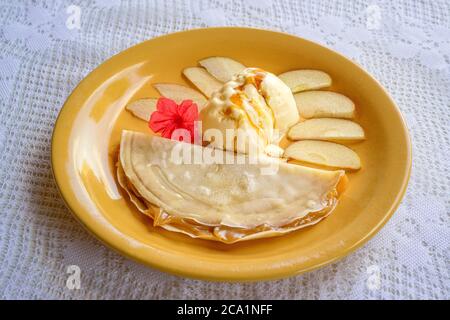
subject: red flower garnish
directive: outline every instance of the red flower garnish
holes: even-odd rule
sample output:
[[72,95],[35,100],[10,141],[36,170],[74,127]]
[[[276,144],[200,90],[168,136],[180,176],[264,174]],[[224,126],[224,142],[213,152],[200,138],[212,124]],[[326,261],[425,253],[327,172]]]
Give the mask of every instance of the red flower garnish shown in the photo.
[[152,113],[149,122],[150,129],[156,133],[160,133],[162,137],[171,138],[173,132],[177,129],[185,129],[190,132],[191,142],[194,140],[194,122],[198,120],[198,106],[191,100],[184,100],[179,106],[174,100],[162,97],[157,100],[157,110]]

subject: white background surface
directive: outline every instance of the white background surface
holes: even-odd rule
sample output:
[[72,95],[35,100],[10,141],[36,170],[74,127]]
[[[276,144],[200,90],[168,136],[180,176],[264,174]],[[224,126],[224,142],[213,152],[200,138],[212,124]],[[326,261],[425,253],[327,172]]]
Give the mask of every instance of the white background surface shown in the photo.
[[[450,1],[285,1],[257,0],[235,1],[120,1],[106,0],[84,1],[16,1],[0,0],[0,298],[220,298],[331,299],[450,298],[450,235],[449,231],[450,193]],[[314,40],[339,51],[361,64],[389,90],[404,114],[410,129],[413,145],[413,170],[408,190],[401,206],[386,226],[365,246],[341,261],[317,271],[283,280],[248,284],[214,283],[180,278],[143,267],[109,250],[85,232],[65,208],[52,179],[50,163],[50,140],[55,119],[64,101],[79,81],[104,60],[130,46],[155,36],[179,30],[216,25],[254,26],[284,31]],[[78,291],[66,288],[67,267],[73,263],[81,268],[81,287]],[[71,29],[66,26],[71,4],[80,9],[81,29]]]

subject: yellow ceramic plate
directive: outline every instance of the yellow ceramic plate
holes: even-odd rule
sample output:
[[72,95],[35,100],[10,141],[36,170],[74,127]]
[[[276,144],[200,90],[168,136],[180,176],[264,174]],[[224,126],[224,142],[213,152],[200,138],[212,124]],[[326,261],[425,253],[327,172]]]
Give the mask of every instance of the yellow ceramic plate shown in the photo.
[[[215,280],[254,280],[284,277],[314,269],[337,260],[363,244],[381,228],[397,208],[406,188],[411,166],[411,149],[407,129],[398,109],[380,84],[358,66],[337,53],[309,41],[282,33],[244,28],[209,28],[175,33],[144,42],[120,53],[102,64],[82,81],[67,100],[57,119],[52,139],[52,164],[55,178],[65,202],[81,223],[106,244],[132,259],[168,272],[191,277]],[[277,74],[288,70],[305,68],[324,70],[332,76],[334,84],[331,89],[349,96],[357,105],[357,121],[366,129],[367,141],[350,146],[361,156],[363,167],[359,172],[349,174],[350,183],[337,208],[329,217],[316,225],[281,237],[250,241],[229,245],[210,241],[198,240],[150,226],[150,222],[129,203],[119,189],[115,180],[113,159],[122,129],[148,131],[146,124],[123,110],[126,104],[138,98],[159,96],[150,84],[160,82],[188,83],[182,78],[181,70],[188,66],[195,66],[200,58],[216,56],[230,56],[248,66],[260,67]]]

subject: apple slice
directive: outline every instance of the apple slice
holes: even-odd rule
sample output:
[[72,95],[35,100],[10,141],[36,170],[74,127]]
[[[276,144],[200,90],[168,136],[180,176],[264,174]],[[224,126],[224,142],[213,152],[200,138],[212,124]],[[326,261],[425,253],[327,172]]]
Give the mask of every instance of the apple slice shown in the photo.
[[214,77],[221,82],[225,82],[230,81],[233,76],[238,73],[245,69],[246,67],[240,63],[230,58],[224,57],[211,57],[199,61],[199,64],[203,67]]
[[208,73],[204,68],[198,67],[188,67],[183,70],[183,74],[207,97],[211,97],[213,93],[221,89],[222,83]]
[[363,128],[358,124],[350,120],[327,118],[320,118],[318,119],[311,119],[298,123],[289,129],[288,136],[291,140],[306,140],[310,139],[317,140],[340,141],[354,141],[363,140],[365,136]]
[[361,168],[361,162],[359,156],[351,149],[345,146],[331,142],[310,140],[305,140],[296,142],[288,146],[285,150],[284,157],[293,159],[309,163],[321,165],[336,168],[350,169],[357,170]]
[[145,121],[149,121],[151,115],[156,109],[157,103],[157,99],[151,98],[147,98],[143,99],[140,99],[132,102],[127,105],[126,108],[128,110],[135,116]]
[[295,94],[294,96],[299,112],[300,116],[307,119],[312,118],[321,118],[325,117],[340,118],[354,118],[355,106],[352,100],[341,94],[328,91],[309,91]]
[[293,93],[296,93],[302,91],[313,90],[331,86],[332,81],[331,77],[326,73],[322,71],[316,70],[295,70],[280,74],[278,77],[289,86]]
[[167,83],[158,83],[153,85],[160,94],[165,97],[173,100],[179,103],[185,100],[191,100],[197,104],[199,111],[203,108],[207,101],[203,95],[197,91],[191,88],[182,85]]

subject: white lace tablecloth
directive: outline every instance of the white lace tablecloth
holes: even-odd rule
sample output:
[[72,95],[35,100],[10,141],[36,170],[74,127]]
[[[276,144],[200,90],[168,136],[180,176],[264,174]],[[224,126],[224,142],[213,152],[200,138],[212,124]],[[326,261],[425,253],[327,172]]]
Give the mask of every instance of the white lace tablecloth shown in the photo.
[[[450,2],[446,0],[422,1],[297,1],[254,0],[192,1],[116,1],[110,0],[80,1],[0,1],[0,298],[108,299],[115,298],[196,298],[355,299],[450,298],[450,60]],[[102,61],[128,47],[155,36],[179,30],[217,25],[232,26],[251,26],[284,31],[314,40],[337,50],[358,62],[376,77],[390,91],[406,118],[413,141],[413,170],[408,190],[401,206],[386,226],[365,246],[339,262],[316,271],[284,280],[254,283],[215,283],[181,278],[144,267],[125,258],[105,247],[83,230],[65,207],[52,180],[50,161],[50,144],[53,125],[63,103],[78,82]],[[81,268],[80,289],[71,289],[66,284],[70,264]]]

